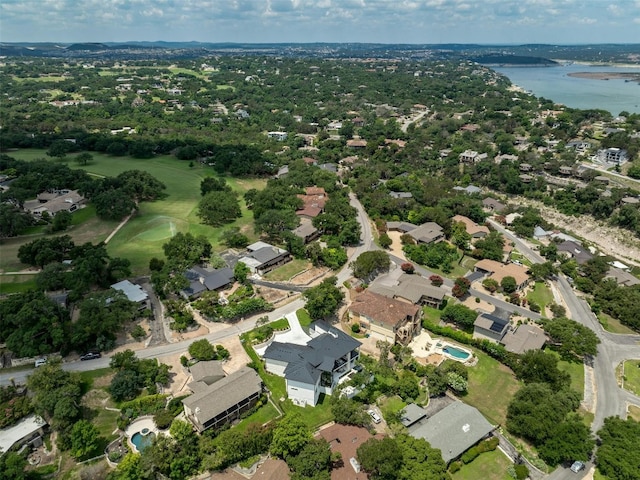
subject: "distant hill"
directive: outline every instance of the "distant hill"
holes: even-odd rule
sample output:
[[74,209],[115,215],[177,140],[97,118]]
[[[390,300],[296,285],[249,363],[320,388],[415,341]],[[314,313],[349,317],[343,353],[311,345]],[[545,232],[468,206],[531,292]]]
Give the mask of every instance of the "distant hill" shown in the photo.
[[529,65],[534,65],[538,66],[545,65],[558,65],[558,62],[546,58],[540,57],[518,55],[504,54],[491,53],[489,54],[481,55],[470,58],[474,61],[481,64],[490,65],[520,65],[524,66]]
[[102,43],[74,43],[65,48],[69,51],[96,51],[109,50],[110,47]]

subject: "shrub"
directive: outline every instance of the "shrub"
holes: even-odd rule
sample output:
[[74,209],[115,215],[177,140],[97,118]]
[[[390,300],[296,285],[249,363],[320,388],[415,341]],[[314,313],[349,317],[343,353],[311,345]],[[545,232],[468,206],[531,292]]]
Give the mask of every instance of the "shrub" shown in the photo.
[[481,453],[477,447],[472,447],[464,453],[461,457],[461,461],[465,464],[471,463],[476,457],[480,455],[480,453]]
[[434,286],[438,287],[442,285],[444,281],[442,277],[438,275],[431,275],[429,278],[429,279]]
[[413,264],[409,262],[404,262],[406,263],[402,263],[401,268],[405,273],[412,274],[415,272],[415,268]]
[[359,333],[361,329],[359,323],[354,323],[351,327],[352,332],[355,333]]
[[459,461],[455,461],[454,463],[453,461],[449,467],[449,473],[453,474],[457,472],[461,469],[462,463]]
[[519,465],[515,465],[515,469],[516,479],[519,480],[524,480],[529,477],[529,470],[527,466],[523,464],[517,464]]
[[187,357],[183,355],[180,358],[180,362],[183,367],[187,367],[189,363],[189,361]]
[[161,429],[165,429],[169,427],[174,419],[174,414],[170,411],[165,409],[157,412],[154,416],[154,421],[157,427]]
[[140,341],[147,336],[147,333],[145,329],[140,325],[136,325],[132,330],[130,334],[136,341]]
[[529,302],[529,308],[532,312],[539,313],[540,313],[541,309],[541,308],[537,303],[530,301]]

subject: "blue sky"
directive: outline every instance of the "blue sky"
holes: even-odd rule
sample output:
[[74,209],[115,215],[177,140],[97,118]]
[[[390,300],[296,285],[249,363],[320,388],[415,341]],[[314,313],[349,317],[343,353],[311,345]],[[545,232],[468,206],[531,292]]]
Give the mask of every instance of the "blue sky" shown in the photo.
[[586,43],[640,43],[640,0],[0,0],[0,42],[91,42],[159,40],[172,41],[235,42],[365,42],[398,43],[549,43],[565,44]]

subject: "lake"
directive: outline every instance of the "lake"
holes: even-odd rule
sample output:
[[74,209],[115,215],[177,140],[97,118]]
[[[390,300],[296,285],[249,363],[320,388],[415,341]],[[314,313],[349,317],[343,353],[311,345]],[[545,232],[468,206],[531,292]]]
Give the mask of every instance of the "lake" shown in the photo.
[[508,77],[512,83],[528,91],[537,96],[546,98],[573,108],[586,109],[601,109],[609,111],[615,116],[624,111],[635,113],[640,113],[640,86],[637,81],[627,81],[620,79],[601,80],[584,78],[570,77],[568,73],[585,72],[613,72],[617,73],[630,72],[640,73],[640,68],[612,66],[595,66],[584,64],[567,64],[550,67],[490,67],[494,70]]

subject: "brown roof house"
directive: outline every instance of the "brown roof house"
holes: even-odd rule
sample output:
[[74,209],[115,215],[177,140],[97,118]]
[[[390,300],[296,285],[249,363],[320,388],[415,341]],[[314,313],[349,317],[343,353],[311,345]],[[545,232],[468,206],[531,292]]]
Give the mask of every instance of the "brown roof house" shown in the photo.
[[263,384],[255,370],[245,366],[239,370],[213,383],[182,400],[186,417],[201,432],[209,428],[216,428],[239,418],[241,414],[252,408],[258,402],[263,390]]
[[305,194],[299,194],[296,196],[303,201],[303,208],[296,211],[297,215],[302,217],[311,219],[316,217],[323,212],[327,199],[327,195],[323,187],[307,187],[305,190]]
[[439,308],[443,301],[445,296],[445,292],[442,288],[433,286],[427,278],[414,274],[402,274],[398,279],[397,285],[387,286],[374,282],[367,290],[373,293],[419,305],[427,305],[434,308]]
[[385,337],[393,339],[393,343],[400,343],[406,346],[421,329],[421,318],[422,310],[418,306],[402,301],[371,292],[365,291],[357,296],[348,309],[352,321],[359,323],[361,327]]
[[[342,460],[342,466],[332,469],[331,474],[331,480],[366,480],[369,478],[367,473],[362,471],[356,457],[357,449],[365,442],[373,437],[367,429],[362,427],[338,424],[335,424],[319,430],[318,435],[326,440],[329,444],[332,452],[340,452]],[[383,438],[382,434],[378,434],[374,437],[379,439]]]
[[460,215],[455,215],[452,219],[453,223],[454,222],[462,223],[465,227],[466,232],[474,239],[482,238],[489,234],[489,230],[488,227],[479,225],[468,217]]
[[504,264],[494,260],[484,259],[477,262],[475,266],[475,271],[488,273],[490,278],[494,279],[500,284],[505,277],[510,276],[514,278],[517,286],[517,290],[521,290],[527,286],[530,280],[526,267],[512,263]]
[[25,209],[34,215],[39,216],[46,212],[50,215],[53,216],[62,211],[66,211],[72,213],[80,208],[86,202],[85,198],[76,190],[65,190],[50,192],[45,192],[38,195],[36,201],[25,202]]

